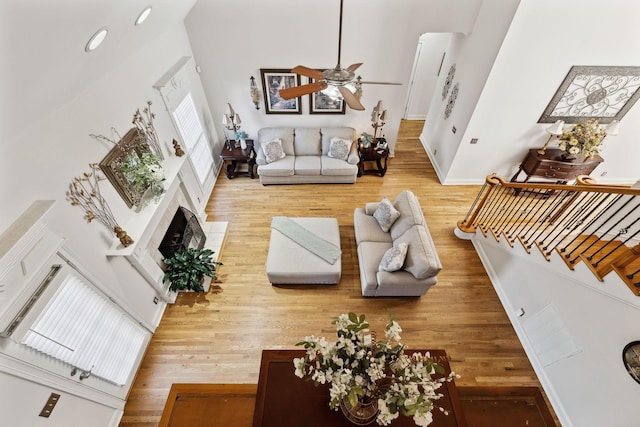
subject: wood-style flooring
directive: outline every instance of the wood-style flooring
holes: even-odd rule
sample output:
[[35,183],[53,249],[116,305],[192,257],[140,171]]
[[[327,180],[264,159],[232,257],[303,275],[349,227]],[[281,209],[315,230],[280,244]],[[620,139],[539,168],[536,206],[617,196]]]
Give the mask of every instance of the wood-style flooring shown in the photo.
[[[475,186],[441,186],[418,137],[424,123],[420,121],[403,121],[386,177],[363,176],[354,184],[288,185],[262,186],[258,179],[238,178],[230,180],[221,172],[207,206],[208,221],[228,221],[227,237],[220,255],[219,286],[198,300],[180,299],[179,303],[169,306],[151,342],[130,394],[121,423],[121,427],[150,427],[158,424],[172,383],[257,383],[262,349],[291,349],[308,334],[330,338],[335,337],[331,318],[349,311],[366,314],[373,331],[382,331],[390,313],[396,315],[403,330],[402,339],[409,347],[444,349],[451,358],[451,367],[462,377],[455,383],[468,386],[502,385],[507,386],[539,386],[539,382],[471,243],[454,237],[455,222],[464,217],[479,189]],[[402,189],[410,189],[418,196],[443,266],[438,283],[422,298],[362,298],[353,224],[353,209],[386,196],[393,200]],[[342,251],[342,278],[338,285],[273,287],[266,278],[265,266],[270,234],[271,217],[275,215],[333,217],[339,220]]]

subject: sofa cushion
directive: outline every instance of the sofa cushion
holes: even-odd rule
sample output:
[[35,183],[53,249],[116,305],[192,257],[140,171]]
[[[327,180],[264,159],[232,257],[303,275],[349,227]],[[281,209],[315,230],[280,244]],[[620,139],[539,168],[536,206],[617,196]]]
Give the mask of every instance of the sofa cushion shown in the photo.
[[442,268],[441,264],[430,236],[426,224],[421,225],[415,225],[407,230],[398,238],[393,240],[393,244],[408,243],[408,248],[403,269],[409,272],[417,279],[425,279],[437,275]]
[[283,150],[282,143],[281,139],[274,139],[274,140],[267,142],[262,145],[262,149],[265,155],[266,163],[272,163],[285,157],[286,156]]
[[294,129],[286,127],[270,127],[268,128],[263,128],[259,129],[258,134],[258,140],[261,146],[265,143],[271,141],[275,139],[280,139],[282,143],[283,150],[286,155],[295,155],[294,146]]
[[281,176],[290,176],[294,175],[294,166],[295,156],[287,156],[283,159],[264,165],[259,165],[258,170],[259,175],[264,176],[280,177]]
[[359,244],[363,241],[393,243],[389,233],[382,231],[376,219],[371,214],[367,214],[363,208],[355,208],[354,213],[354,228],[356,243]]
[[322,175],[345,176],[349,176],[357,173],[357,165],[350,164],[342,160],[331,158],[327,156],[320,156],[321,168],[322,168],[321,173]]
[[309,176],[314,175],[320,175],[321,169],[320,156],[296,155],[294,163],[294,173],[297,175],[305,175]]
[[383,256],[380,262],[378,270],[391,272],[396,271],[401,269],[404,263],[406,256],[408,248],[408,243],[398,243],[398,244],[387,250]]
[[294,131],[294,150],[296,156],[301,155],[309,156],[314,155],[318,156],[321,155],[321,136],[319,128],[296,128]]
[[414,193],[408,190],[400,192],[393,203],[394,207],[400,212],[400,216],[397,221],[394,222],[390,229],[391,237],[395,240],[413,225],[421,225],[425,223],[424,217],[418,200]]
[[331,139],[335,137],[353,141],[355,140],[355,132],[354,128],[348,127],[329,127],[327,128],[321,128],[322,138],[322,155],[328,155],[330,144]]
[[378,206],[378,207],[374,213],[373,216],[377,221],[381,228],[384,232],[388,232],[390,228],[400,215],[399,211],[394,208],[393,204],[389,201],[387,197],[384,197]]
[[349,155],[351,149],[352,141],[349,139],[344,139],[335,137],[330,140],[330,144],[329,149],[327,156],[336,159],[344,160],[346,161]]

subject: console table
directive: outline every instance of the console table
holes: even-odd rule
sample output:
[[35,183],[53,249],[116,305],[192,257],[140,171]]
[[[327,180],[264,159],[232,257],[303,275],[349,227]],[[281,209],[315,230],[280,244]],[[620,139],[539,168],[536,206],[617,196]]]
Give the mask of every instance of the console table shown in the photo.
[[528,182],[532,176],[540,177],[553,180],[560,184],[566,184],[569,180],[573,180],[579,175],[589,175],[598,165],[604,161],[602,157],[596,155],[590,158],[579,158],[574,161],[565,161],[560,158],[564,151],[552,148],[547,150],[542,154],[538,153],[538,149],[534,149],[529,150],[526,156],[515,175],[511,178],[511,182],[516,182],[521,172],[525,172],[526,176],[523,182]]
[[[254,141],[250,139],[246,140],[247,148],[243,149],[239,147],[235,147],[235,141],[232,140],[224,144],[222,150],[220,157],[226,164],[225,170],[227,178],[231,179],[237,176],[248,176],[253,179],[254,177],[254,172],[256,153],[254,149]],[[246,163],[248,167],[247,171],[238,171],[238,164]],[[230,144],[231,150],[229,147]]]

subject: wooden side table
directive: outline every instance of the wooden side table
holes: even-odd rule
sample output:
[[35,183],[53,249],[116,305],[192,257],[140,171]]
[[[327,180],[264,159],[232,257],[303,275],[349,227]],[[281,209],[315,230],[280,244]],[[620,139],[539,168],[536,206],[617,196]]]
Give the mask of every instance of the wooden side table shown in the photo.
[[[225,170],[227,178],[231,179],[237,176],[248,176],[253,179],[255,175],[254,173],[256,154],[254,147],[254,141],[250,139],[246,139],[247,149],[236,148],[233,140],[229,141],[231,148],[231,150],[226,142],[224,145],[220,157],[226,164]],[[238,164],[246,163],[248,167],[248,171],[242,171],[238,170]]]
[[515,175],[511,178],[510,182],[516,182],[521,172],[525,172],[526,176],[523,182],[528,182],[531,177],[540,177],[555,181],[559,184],[566,184],[569,180],[573,180],[579,175],[589,175],[598,165],[604,161],[602,157],[596,155],[590,158],[579,158],[574,161],[565,161],[561,159],[562,149],[548,149],[542,154],[538,153],[538,149],[530,149]]
[[[358,152],[359,156],[358,171],[358,178],[364,174],[369,174],[378,175],[382,177],[386,174],[387,168],[387,162],[389,154],[388,148],[381,150],[377,150],[374,148],[377,143],[372,143],[372,145],[366,149],[362,147],[361,140],[358,138]],[[376,162],[376,169],[366,169],[365,164],[367,162]],[[385,138],[377,138],[376,142],[386,142]]]

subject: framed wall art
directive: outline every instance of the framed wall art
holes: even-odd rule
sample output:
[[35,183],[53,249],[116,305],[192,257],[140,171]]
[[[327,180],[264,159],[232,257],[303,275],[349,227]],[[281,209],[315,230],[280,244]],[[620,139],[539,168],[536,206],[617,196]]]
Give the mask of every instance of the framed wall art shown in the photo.
[[620,121],[640,97],[640,67],[628,66],[572,66],[538,121],[538,123],[553,123],[560,119],[567,123],[576,123],[586,120],[595,119],[602,124],[607,124],[615,120]]
[[300,86],[301,82],[300,75],[291,72],[290,69],[260,69],[264,94],[265,110],[267,114],[301,114],[301,97],[286,100],[280,97],[279,90],[281,89]]
[[141,137],[137,128],[131,128],[111,150],[99,164],[101,170],[117,191],[129,208],[139,203],[142,194],[136,188],[134,180],[123,172],[123,165],[137,162],[140,163],[145,153],[151,154],[151,150],[145,138]]
[[[314,92],[308,95],[309,101],[309,114],[345,114],[345,103],[343,97],[339,95],[335,97],[323,92]],[[309,84],[314,83],[316,79],[309,78]]]

